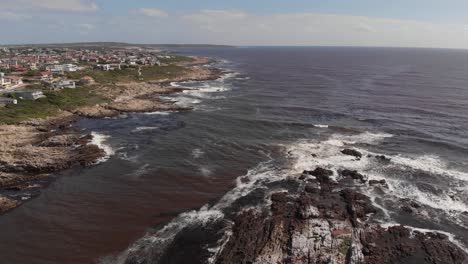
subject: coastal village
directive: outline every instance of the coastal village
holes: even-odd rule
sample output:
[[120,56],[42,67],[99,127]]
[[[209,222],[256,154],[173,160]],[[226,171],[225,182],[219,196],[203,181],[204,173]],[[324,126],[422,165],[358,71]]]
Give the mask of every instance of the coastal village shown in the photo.
[[159,50],[151,49],[132,48],[104,49],[105,48],[96,49],[82,48],[78,49],[62,48],[26,48],[22,47],[14,48],[0,47],[0,104],[4,105],[21,103],[21,100],[35,100],[44,97],[44,90],[52,90],[56,91],[68,88],[73,89],[80,85],[85,85],[94,84],[94,80],[89,76],[84,76],[79,79],[70,78],[70,73],[89,70],[98,71],[112,71],[145,66],[163,66],[163,62],[169,62],[173,57],[163,53]]
[[0,215],[17,207],[38,195],[53,173],[76,166],[93,166],[109,154],[95,141],[93,134],[73,126],[81,118],[118,118],[127,113],[136,113],[162,111],[191,111],[190,106],[180,105],[171,100],[163,100],[160,96],[182,92],[185,88],[169,86],[171,82],[212,80],[220,77],[221,72],[205,66],[211,62],[205,58],[177,56],[151,47],[120,47],[98,46],[94,47],[69,48],[65,47],[4,47],[0,49]]

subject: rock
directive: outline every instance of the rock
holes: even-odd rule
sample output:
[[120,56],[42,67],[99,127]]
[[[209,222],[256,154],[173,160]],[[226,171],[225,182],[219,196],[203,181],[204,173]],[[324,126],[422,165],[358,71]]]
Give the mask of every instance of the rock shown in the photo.
[[309,193],[316,193],[320,191],[320,185],[316,183],[307,183],[305,187],[305,191]]
[[15,208],[21,204],[19,201],[13,200],[9,198],[2,196],[0,196],[0,214],[2,214],[10,210]]
[[387,230],[379,227],[369,227],[361,234],[361,240],[363,247],[363,252],[365,256],[365,263],[430,263],[443,264],[447,263],[456,264],[460,264],[467,263],[468,259],[468,255],[454,244],[450,243],[445,236],[440,236],[435,233],[426,233],[414,232],[414,237],[411,233],[409,229],[402,226],[389,227]]
[[376,160],[382,163],[389,163],[391,162],[391,158],[387,158],[386,156],[382,155],[379,155],[375,156],[375,159],[378,159]]
[[362,194],[350,189],[345,189],[340,192],[340,194],[343,198],[344,201],[347,205],[346,209],[349,214],[350,219],[354,226],[357,226],[357,220],[364,217],[368,214],[372,213],[376,213],[377,211],[372,205],[368,197]]
[[342,170],[341,172],[340,170],[340,175],[344,177],[351,177],[352,179],[361,181],[363,183],[367,181],[365,176],[359,173],[355,170]]
[[74,113],[80,116],[86,117],[89,118],[97,118],[114,117],[118,116],[120,114],[119,112],[114,110],[108,109],[100,105],[95,105],[97,106],[87,106],[79,108],[75,110],[74,109]]
[[353,156],[359,159],[362,157],[362,153],[359,152],[359,151],[352,149],[345,149],[340,152],[343,154]]
[[400,208],[405,212],[410,213],[416,213],[421,206],[420,204],[413,200],[409,199],[405,198],[407,199],[401,199],[399,200],[401,205],[400,204]]
[[369,185],[372,186],[381,186],[385,188],[388,188],[388,185],[385,179],[381,179],[383,180],[369,180]]
[[311,175],[317,177],[317,179],[329,179],[329,177],[333,175],[333,171],[319,167],[318,167],[313,171],[309,172],[310,174]]

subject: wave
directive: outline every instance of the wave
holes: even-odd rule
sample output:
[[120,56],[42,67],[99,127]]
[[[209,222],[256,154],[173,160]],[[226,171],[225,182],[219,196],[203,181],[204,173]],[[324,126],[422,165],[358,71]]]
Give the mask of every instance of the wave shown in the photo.
[[[339,170],[344,169],[357,170],[368,175],[369,179],[386,179],[390,189],[383,195],[389,195],[394,204],[395,197],[410,198],[430,207],[447,212],[461,213],[468,210],[467,205],[461,201],[450,201],[445,192],[441,195],[433,197],[410,182],[400,178],[393,178],[385,172],[387,167],[374,157],[378,154],[357,146],[369,144],[374,145],[394,135],[383,133],[364,132],[360,134],[352,135],[334,134],[324,140],[301,140],[289,145],[283,145],[288,162],[280,167],[275,165],[275,161],[271,159],[258,165],[236,180],[236,186],[228,192],[213,205],[205,205],[201,209],[181,214],[160,230],[148,234],[123,253],[116,259],[126,259],[130,258],[136,262],[143,259],[151,262],[151,258],[165,251],[174,240],[178,233],[183,231],[188,226],[197,225],[204,226],[221,220],[229,222],[227,217],[231,210],[237,206],[236,202],[254,192],[262,189],[266,194],[282,190],[281,184],[277,185],[271,183],[284,181],[289,177],[297,177],[305,170],[310,170],[320,166],[331,170],[335,173],[331,178],[335,180],[340,180]],[[230,228],[225,228],[221,237],[215,245],[211,245],[207,252],[211,254],[208,259],[210,263],[216,260],[216,254],[221,251],[231,233]],[[385,213],[385,225],[393,221],[389,208],[376,202],[378,198],[382,198],[371,191],[372,187],[363,187],[363,192],[370,196],[372,202]],[[340,153],[346,147],[351,146],[362,153],[364,157],[360,159]],[[387,156],[392,159],[389,168],[396,165],[404,169],[404,166],[411,166],[411,163],[403,163],[394,156]],[[263,200],[249,208],[260,210],[269,204],[269,200]],[[194,149],[191,156],[197,156],[202,152],[198,149]],[[429,162],[434,166],[444,166],[439,162]],[[402,187],[400,183],[407,184]],[[116,263],[115,258],[112,263]],[[420,168],[424,166],[416,166]]]
[[111,156],[115,154],[115,152],[113,148],[110,145],[106,144],[106,142],[110,137],[110,136],[102,134],[96,132],[92,132],[91,135],[92,135],[92,139],[90,143],[97,146],[104,151],[106,155],[97,162],[99,163],[104,162],[108,160],[110,157]]
[[328,128],[329,126],[328,125],[318,124],[314,124],[313,126],[317,128]]
[[198,159],[202,157],[205,153],[202,149],[198,148],[196,148],[192,150],[192,154],[191,152],[193,158]]
[[[174,240],[179,233],[189,226],[205,226],[225,218],[224,210],[240,198],[245,196],[257,188],[263,183],[270,182],[283,178],[283,174],[276,172],[270,163],[272,160],[262,163],[247,172],[243,178],[249,181],[237,179],[236,186],[222,197],[215,205],[205,205],[198,210],[182,213],[161,229],[155,232],[148,233],[125,251],[117,256],[111,256],[101,259],[101,264],[111,264],[109,263],[123,264],[129,257],[136,263],[140,263],[139,260],[144,260],[152,262],[154,256],[161,255]],[[222,249],[223,242],[227,240],[223,239],[230,234],[228,229],[223,237],[219,242],[218,246],[210,249],[211,253],[214,255]]]
[[170,112],[165,112],[158,111],[154,112],[142,113],[145,115],[170,115]]
[[[335,174],[331,177],[339,181],[339,171],[345,169],[356,170],[367,175],[369,180],[386,180],[389,187],[388,193],[384,194],[399,198],[409,198],[431,208],[444,211],[449,216],[456,220],[460,214],[468,211],[468,205],[467,201],[453,199],[454,194],[463,194],[468,193],[468,189],[464,183],[468,181],[468,173],[453,169],[449,169],[446,163],[440,157],[425,155],[412,157],[400,155],[386,155],[390,162],[384,164],[374,157],[384,154],[370,151],[359,146],[367,144],[374,145],[393,135],[382,133],[374,133],[367,132],[353,136],[336,134],[323,141],[302,140],[287,147],[289,155],[293,160],[291,170],[297,173],[317,167],[322,167],[332,170]],[[409,175],[423,175],[421,177],[430,177],[451,183],[435,192],[422,188]],[[341,150],[351,147],[363,154],[359,160],[352,156],[342,155]],[[371,196],[376,195],[370,191],[366,193]],[[455,180],[461,181],[458,185],[452,181]]]
[[150,131],[159,129],[159,127],[151,127],[144,126],[140,127],[137,127],[130,132],[135,133],[145,131]]

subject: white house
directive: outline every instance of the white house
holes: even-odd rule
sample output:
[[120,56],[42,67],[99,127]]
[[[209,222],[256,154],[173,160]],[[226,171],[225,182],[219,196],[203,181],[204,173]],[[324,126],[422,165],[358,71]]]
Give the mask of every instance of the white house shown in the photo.
[[76,85],[74,81],[66,80],[58,80],[60,81],[50,82],[44,82],[45,86],[51,90],[61,90],[67,88],[72,89],[76,88]]
[[14,95],[21,99],[30,100],[35,100],[40,98],[45,97],[45,96],[42,91],[38,90],[31,90],[29,91],[14,91],[9,93],[10,95]]
[[6,78],[4,73],[0,72],[0,87],[3,88],[7,88],[10,84],[11,86],[11,80],[7,78]]

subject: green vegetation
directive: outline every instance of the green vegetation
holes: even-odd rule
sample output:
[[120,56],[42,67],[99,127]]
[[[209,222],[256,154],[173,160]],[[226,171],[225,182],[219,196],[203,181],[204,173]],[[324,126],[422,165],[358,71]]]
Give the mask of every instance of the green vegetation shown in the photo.
[[72,110],[75,108],[82,106],[91,105],[108,102],[108,99],[98,96],[91,87],[79,87],[75,89],[65,89],[62,91],[53,91],[45,92],[46,98],[41,98],[34,101],[30,100],[18,100],[18,105],[8,105],[4,108],[0,110],[0,123],[12,124],[31,119],[40,118],[44,118],[55,115],[61,110]]
[[141,70],[143,80],[148,81],[158,80],[172,78],[176,77],[185,70],[184,68],[179,66],[173,65],[169,65],[167,66],[161,66],[142,67]]
[[168,64],[183,62],[193,62],[194,60],[193,58],[182,56],[171,56],[171,58],[159,58],[159,60],[161,63]]
[[[67,74],[68,78],[75,79],[77,80],[85,76],[91,76],[97,83],[104,84],[111,84],[115,83],[124,82],[139,81],[138,67],[133,68],[123,68],[122,70],[100,71],[102,70],[88,70],[73,72]],[[173,65],[167,66],[142,66],[141,68],[142,76],[141,76],[144,81],[148,81],[157,80],[175,77],[183,71],[184,71],[184,68],[179,66]]]
[[352,244],[352,238],[350,237],[345,237],[339,247],[339,251],[345,256],[346,256]]

